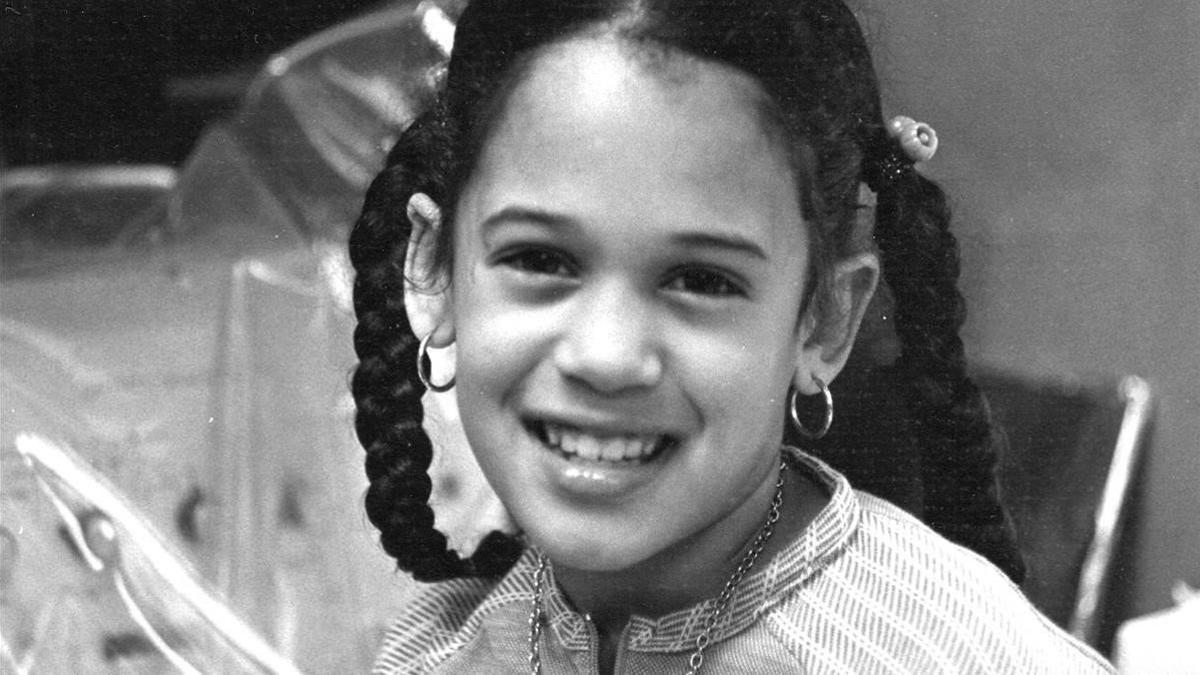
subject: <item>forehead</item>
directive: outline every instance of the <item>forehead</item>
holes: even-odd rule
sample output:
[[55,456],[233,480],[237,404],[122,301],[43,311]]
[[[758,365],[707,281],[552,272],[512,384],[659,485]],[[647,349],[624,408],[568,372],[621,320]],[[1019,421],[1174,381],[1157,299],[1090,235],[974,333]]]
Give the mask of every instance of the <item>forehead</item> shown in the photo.
[[[627,44],[614,37],[588,37],[557,44],[535,58],[511,93],[489,137],[464,198],[464,206],[485,210],[504,207],[490,202],[495,199],[533,202],[532,206],[579,211],[616,220],[625,217],[675,224],[698,221],[766,225],[783,223],[794,227],[800,224],[796,182],[783,149],[767,134],[761,109],[762,94],[754,79],[732,68],[668,51]],[[795,239],[795,229],[785,233],[761,232]]]

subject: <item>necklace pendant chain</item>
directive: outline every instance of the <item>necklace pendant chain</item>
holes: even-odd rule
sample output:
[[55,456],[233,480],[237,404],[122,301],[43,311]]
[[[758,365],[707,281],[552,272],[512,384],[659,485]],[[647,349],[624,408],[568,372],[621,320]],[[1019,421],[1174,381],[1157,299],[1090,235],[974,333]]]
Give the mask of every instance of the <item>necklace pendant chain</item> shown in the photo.
[[695,641],[695,649],[689,659],[688,675],[695,675],[704,664],[704,652],[711,640],[711,635],[732,597],[737,587],[752,567],[764,549],[774,530],[774,526],[779,520],[782,506],[784,473],[787,467],[786,461],[781,460],[779,473],[771,506],[766,519],[751,547],[727,581],[723,589],[714,602],[714,606],[704,623],[704,628]]
[[[705,619],[701,633],[696,637],[694,652],[689,656],[687,675],[696,675],[704,664],[704,653],[711,640],[712,633],[738,586],[760,556],[772,534],[780,517],[783,498],[784,473],[787,468],[786,460],[781,460],[779,473],[770,509],[764,522],[749,549],[726,582],[721,592],[712,602],[712,608]],[[543,554],[539,554],[535,577],[532,606],[529,617],[529,666],[532,675],[541,675],[540,645],[542,622],[541,601],[546,578],[548,560]]]
[[533,600],[529,618],[529,633],[530,637],[529,652],[529,663],[531,675],[539,675],[541,671],[540,654],[540,638],[542,625],[541,608],[541,599],[543,586],[545,582],[546,570],[548,561],[544,554],[538,554],[538,565],[535,572],[535,584],[533,592]]

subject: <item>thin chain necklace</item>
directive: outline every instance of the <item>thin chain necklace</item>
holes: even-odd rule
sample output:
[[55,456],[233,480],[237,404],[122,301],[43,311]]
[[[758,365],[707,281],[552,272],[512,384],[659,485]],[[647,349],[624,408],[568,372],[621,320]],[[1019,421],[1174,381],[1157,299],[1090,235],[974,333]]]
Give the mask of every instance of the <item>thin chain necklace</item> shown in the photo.
[[[738,586],[763,551],[779,519],[783,498],[784,472],[787,468],[786,461],[781,460],[779,474],[769,512],[753,543],[725,584],[724,588],[714,601],[712,609],[704,620],[702,631],[696,638],[694,650],[689,659],[688,675],[696,675],[704,663],[704,653],[710,642],[712,632]],[[531,675],[541,675],[540,642],[543,621],[541,607],[548,560],[543,554],[539,554],[537,567],[535,571],[535,583],[529,619],[529,663]]]

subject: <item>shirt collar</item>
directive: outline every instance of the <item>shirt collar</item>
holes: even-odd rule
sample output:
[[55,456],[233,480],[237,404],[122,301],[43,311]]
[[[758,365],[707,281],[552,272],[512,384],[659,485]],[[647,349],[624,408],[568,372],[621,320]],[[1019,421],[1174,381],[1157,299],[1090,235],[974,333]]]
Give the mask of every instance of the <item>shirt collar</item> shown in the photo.
[[[858,503],[846,478],[821,461],[795,448],[785,447],[784,454],[790,466],[814,479],[830,493],[830,500],[809,525],[765,566],[747,576],[738,587],[710,639],[715,642],[730,638],[752,625],[762,614],[803,585],[816,573],[838,557],[857,529],[861,514]],[[648,652],[673,652],[691,650],[715,599],[710,599],[654,619],[634,615],[627,629],[629,649]],[[573,610],[554,582],[551,568],[544,585],[544,602],[550,630],[566,650],[585,650],[591,647],[592,629],[586,617]],[[538,554],[530,548],[496,590],[501,594],[517,593],[533,595]]]

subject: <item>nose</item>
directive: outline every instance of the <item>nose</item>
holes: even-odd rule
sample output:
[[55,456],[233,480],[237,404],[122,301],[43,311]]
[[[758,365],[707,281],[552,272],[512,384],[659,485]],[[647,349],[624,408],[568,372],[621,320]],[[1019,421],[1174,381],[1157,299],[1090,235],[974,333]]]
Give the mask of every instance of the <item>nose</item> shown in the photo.
[[580,295],[576,300],[578,304],[554,351],[554,359],[559,372],[570,380],[581,383],[598,393],[611,394],[652,387],[661,380],[663,373],[663,358],[660,338],[657,334],[652,307],[619,284],[602,284],[592,292]]

